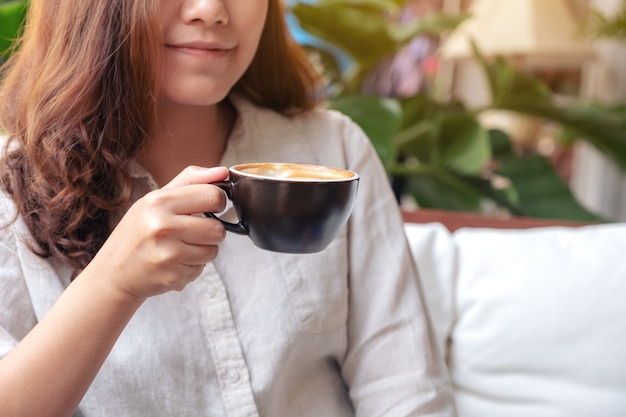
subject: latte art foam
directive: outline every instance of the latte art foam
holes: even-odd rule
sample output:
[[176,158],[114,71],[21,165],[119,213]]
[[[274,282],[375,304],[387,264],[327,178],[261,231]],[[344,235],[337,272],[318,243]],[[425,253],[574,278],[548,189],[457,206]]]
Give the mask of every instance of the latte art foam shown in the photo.
[[275,179],[285,179],[297,181],[331,181],[351,179],[356,175],[352,172],[334,168],[313,165],[293,164],[266,163],[246,164],[236,167],[236,169],[243,174]]

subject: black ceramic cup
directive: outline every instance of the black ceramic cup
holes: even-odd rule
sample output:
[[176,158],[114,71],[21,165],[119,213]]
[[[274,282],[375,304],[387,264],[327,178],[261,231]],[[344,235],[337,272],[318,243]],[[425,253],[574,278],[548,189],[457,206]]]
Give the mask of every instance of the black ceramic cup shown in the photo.
[[357,192],[359,177],[356,173],[341,169],[314,165],[285,163],[251,163],[236,165],[229,169],[229,180],[213,183],[223,190],[234,206],[239,222],[235,223],[226,222],[212,213],[204,213],[205,216],[215,218],[222,222],[228,231],[248,236],[257,247],[272,251],[290,253],[314,253],[325,249],[334,239],[351,214]]

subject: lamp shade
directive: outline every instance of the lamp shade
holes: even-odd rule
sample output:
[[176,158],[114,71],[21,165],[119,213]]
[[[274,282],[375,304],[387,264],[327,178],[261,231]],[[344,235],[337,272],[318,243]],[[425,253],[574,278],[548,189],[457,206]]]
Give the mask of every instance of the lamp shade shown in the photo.
[[567,0],[474,0],[470,8],[470,17],[451,33],[441,48],[441,54],[444,59],[455,59],[472,57],[471,40],[475,42],[482,54],[489,56],[499,55],[535,58],[584,59],[592,56],[591,46],[583,39],[579,25],[574,16]]

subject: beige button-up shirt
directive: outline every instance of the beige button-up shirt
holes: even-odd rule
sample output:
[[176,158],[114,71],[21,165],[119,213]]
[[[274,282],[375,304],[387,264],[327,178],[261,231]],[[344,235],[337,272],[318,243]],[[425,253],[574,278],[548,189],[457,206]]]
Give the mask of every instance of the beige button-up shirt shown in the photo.
[[[148,299],[128,324],[76,412],[75,416],[94,417],[220,416],[239,417],[446,416],[455,416],[451,389],[441,357],[437,355],[420,296],[416,270],[406,243],[402,221],[383,168],[363,132],[339,113],[320,111],[290,119],[235,98],[239,116],[223,159],[223,165],[257,161],[313,163],[346,168],[358,172],[361,178],[355,209],[347,225],[330,247],[320,253],[303,255],[274,253],[256,248],[247,237],[229,233],[217,259],[206,267],[202,275],[180,292],[173,292]],[[0,232],[0,357],[4,356],[41,319],[69,283],[71,271],[56,260],[44,260],[31,253],[23,240],[30,237],[23,223],[19,222]],[[156,187],[149,175],[138,166],[134,170],[137,198]],[[11,201],[4,194],[0,198],[0,216],[3,223],[15,211]]]

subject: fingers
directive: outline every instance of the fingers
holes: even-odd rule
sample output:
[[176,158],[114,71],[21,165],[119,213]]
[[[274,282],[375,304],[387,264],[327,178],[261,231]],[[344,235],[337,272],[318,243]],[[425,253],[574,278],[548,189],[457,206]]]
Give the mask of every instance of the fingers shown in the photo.
[[190,245],[180,242],[175,245],[160,245],[160,247],[155,249],[149,254],[150,258],[144,261],[150,265],[150,269],[157,271],[173,271],[182,269],[185,274],[189,273],[189,267],[202,267],[216,258],[219,252],[219,245]]
[[222,167],[214,168],[203,168],[195,166],[190,166],[184,170],[165,186],[159,190],[155,190],[143,198],[149,206],[156,208],[166,208],[176,214],[193,214],[207,212],[221,212],[226,204],[226,193],[210,183],[224,180],[228,175],[228,170]]
[[165,211],[175,215],[188,215],[206,212],[219,212],[223,211],[226,205],[226,196],[224,192],[216,186],[209,184],[199,184],[197,185],[189,185],[172,189],[164,189],[152,191],[141,199],[140,204],[148,213]]
[[212,262],[218,255],[219,251],[219,245],[186,245],[184,249],[177,254],[176,258],[169,260],[169,262],[164,262],[164,264],[175,263],[189,267],[203,267],[208,263]]
[[189,245],[197,245],[201,246],[218,245],[224,241],[226,237],[226,230],[222,224],[222,223],[217,220],[203,217],[189,216],[181,216],[178,220],[180,223],[179,228],[180,232],[179,237],[182,242]]
[[226,179],[228,176],[228,169],[224,167],[205,168],[196,166],[189,166],[180,173],[166,185],[162,189],[168,189],[195,184],[208,184]]

